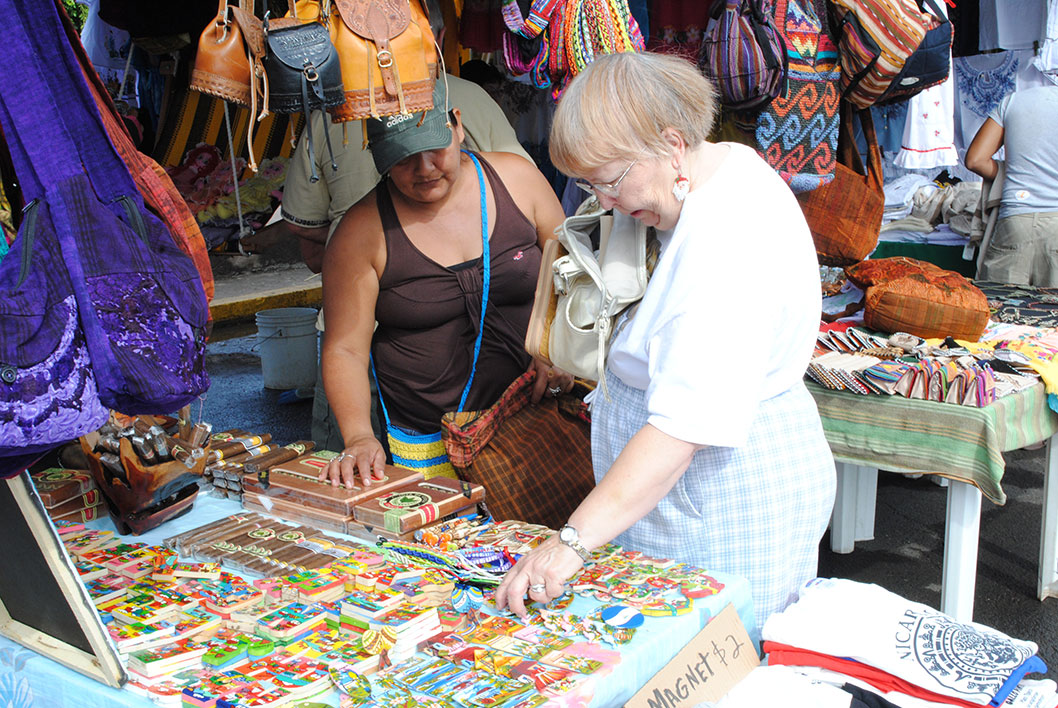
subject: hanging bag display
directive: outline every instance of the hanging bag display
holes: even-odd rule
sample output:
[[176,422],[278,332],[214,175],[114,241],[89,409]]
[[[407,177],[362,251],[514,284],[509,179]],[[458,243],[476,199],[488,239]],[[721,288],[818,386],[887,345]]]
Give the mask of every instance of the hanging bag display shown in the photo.
[[933,0],[833,0],[839,48],[841,54],[843,98],[859,109],[907,99],[924,89],[942,82],[948,77],[952,34],[951,24]]
[[191,260],[176,246],[166,228],[145,206],[128,171],[109,140],[62,25],[57,8],[16,4],[0,28],[0,41],[15,72],[0,72],[0,118],[27,206],[12,255],[0,262],[0,453],[3,458],[43,450],[100,426],[110,408],[126,413],[172,412],[209,388],[204,363],[205,326],[209,315],[202,284]]
[[772,20],[771,2],[763,0],[725,0],[716,5],[713,19],[702,38],[698,64],[703,74],[716,83],[723,105],[736,110],[757,109],[768,104],[783,92],[787,71],[787,56],[785,39]]
[[265,45],[262,23],[253,12],[253,0],[239,0],[238,5],[229,5],[227,0],[219,0],[218,15],[201,34],[190,81],[190,88],[220,99],[249,107],[250,113],[247,123],[248,164],[253,171],[258,171],[253,151],[253,135],[255,123],[267,115],[268,87],[264,69]]
[[846,102],[842,102],[841,134],[839,142],[840,159],[835,168],[835,177],[831,182],[814,190],[796,195],[813,237],[820,262],[829,265],[848,265],[861,261],[875,249],[878,241],[884,209],[884,200],[881,153],[877,142],[870,110],[858,111],[867,145],[867,165],[865,170],[852,133],[852,109]]
[[579,382],[571,392],[554,396],[546,395],[535,405],[531,400],[536,371],[530,371],[517,378],[493,405],[486,410],[445,413],[441,433],[447,455],[461,480],[485,486],[489,493],[489,510],[496,521],[515,519],[559,529],[594,486],[590,444],[590,416],[583,398],[589,389]]
[[108,135],[130,172],[147,206],[163,220],[177,244],[193,261],[201,279],[207,302],[212,299],[214,292],[213,275],[206,246],[196,218],[164,169],[153,159],[137,149],[127,129],[89,58],[72,23],[65,17],[64,26],[70,43],[82,68],[89,90],[98,109]]
[[[382,395],[372,358],[370,368],[378,390],[379,402],[385,420],[390,454],[394,465],[421,471],[427,479],[436,476],[457,477],[455,471],[446,454],[441,432],[426,434],[410,432],[392,423]],[[469,376],[458,403],[457,412],[462,411],[474,380],[485,327],[485,317],[489,296],[491,277],[490,248],[488,234],[488,221],[485,178],[478,157],[471,152],[465,151],[474,164],[478,179],[483,265],[481,310]]]
[[[602,381],[606,356],[619,316],[643,297],[657,252],[653,231],[637,220],[620,213],[603,211],[595,198],[585,200],[574,216],[568,217],[556,231],[558,238],[545,244],[534,304],[527,330],[525,347],[530,354],[578,377],[595,382]],[[595,255],[591,235],[597,228],[599,232],[599,255]]]
[[[315,154],[311,115],[312,111],[338,107],[345,101],[339,60],[326,27],[316,21],[302,22],[289,17],[273,22],[266,20],[264,26],[266,49],[264,65],[268,88],[267,109],[283,114],[303,112],[309,154]],[[337,170],[328,129],[324,133],[332,170]],[[314,183],[320,179],[312,160],[310,181]]]
[[341,122],[428,110],[433,107],[433,84],[438,75],[438,52],[423,0],[298,0],[291,14],[303,20],[318,20],[327,26],[340,63],[346,102],[330,109],[333,121]]

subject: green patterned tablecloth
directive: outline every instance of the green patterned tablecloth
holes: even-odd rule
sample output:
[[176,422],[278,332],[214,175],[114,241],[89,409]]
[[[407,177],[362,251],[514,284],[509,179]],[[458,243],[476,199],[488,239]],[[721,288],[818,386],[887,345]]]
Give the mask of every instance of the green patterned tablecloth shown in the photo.
[[828,442],[835,458],[839,461],[887,470],[930,473],[973,484],[990,500],[1001,505],[1007,500],[1001,486],[1005,463],[1001,453],[1045,440],[1058,431],[1058,415],[1048,408],[1044,385],[1038,384],[1019,393],[1007,396],[984,408],[906,399],[898,396],[858,395],[843,391],[832,391],[807,381],[808,389],[815,398]]

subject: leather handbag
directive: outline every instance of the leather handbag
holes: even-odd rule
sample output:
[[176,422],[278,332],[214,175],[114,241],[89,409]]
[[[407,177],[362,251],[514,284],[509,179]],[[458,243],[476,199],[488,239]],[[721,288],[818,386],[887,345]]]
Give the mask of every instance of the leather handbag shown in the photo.
[[523,374],[510,385],[495,404],[486,410],[448,413],[443,417],[441,434],[450,461],[460,479],[485,486],[488,491],[488,508],[495,520],[519,520],[543,525],[556,529],[565,524],[572,512],[594,486],[590,445],[590,417],[582,396],[589,390],[580,382],[571,393],[555,397],[545,396],[537,405],[530,402],[536,374],[535,370]]
[[281,20],[265,23],[266,52],[264,62],[269,91],[268,109],[277,113],[305,113],[307,126],[311,110],[338,107],[345,99],[339,62],[327,28],[315,21],[289,23]]
[[255,103],[255,95],[261,91],[257,85],[264,50],[263,37],[260,21],[254,16],[252,0],[239,0],[239,5],[229,5],[227,0],[219,0],[217,16],[201,33],[189,84],[192,89],[248,107]]
[[877,245],[884,211],[884,199],[881,155],[869,109],[858,112],[867,144],[867,164],[865,170],[853,137],[851,106],[843,101],[839,145],[839,160],[835,167],[835,178],[825,185],[811,191],[799,193],[797,197],[813,237],[820,262],[826,265],[848,265],[859,262],[872,252]]
[[[657,254],[652,230],[637,220],[617,212],[604,212],[595,198],[585,200],[574,216],[568,217],[556,231],[557,240],[545,244],[534,303],[526,336],[526,350],[533,356],[544,360],[578,377],[591,381],[602,381],[606,355],[618,317],[643,296]],[[597,257],[591,235],[598,231],[599,249]]]
[[[266,109],[285,114],[303,112],[309,154],[315,154],[311,115],[313,110],[323,110],[339,106],[345,101],[340,64],[327,28],[315,21],[302,22],[293,18],[285,18],[272,23],[265,21],[266,52],[264,64],[268,93]],[[328,129],[324,133],[332,170],[337,170]],[[310,181],[316,183],[319,178],[314,161],[311,161]]]
[[425,111],[433,108],[433,84],[438,75],[438,53],[423,0],[298,0],[292,14],[303,20],[318,18],[329,27],[331,39],[338,54],[346,101],[330,110],[334,122],[343,122],[366,118]]

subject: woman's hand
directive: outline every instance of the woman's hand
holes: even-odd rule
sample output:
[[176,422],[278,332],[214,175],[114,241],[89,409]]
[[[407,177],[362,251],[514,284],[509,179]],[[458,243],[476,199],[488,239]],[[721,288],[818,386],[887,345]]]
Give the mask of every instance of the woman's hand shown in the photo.
[[322,481],[330,481],[334,487],[344,484],[346,488],[354,488],[356,480],[356,471],[360,470],[363,486],[370,486],[373,480],[381,480],[384,476],[385,454],[379,441],[372,435],[366,435],[355,439],[348,444],[339,456],[330,461],[323,469],[318,477]]
[[539,359],[534,358],[530,365],[529,370],[535,370],[537,375],[534,383],[531,402],[538,403],[546,392],[551,396],[556,396],[564,392],[568,392],[573,388],[574,382],[572,375]]
[[581,558],[573,549],[560,542],[556,533],[520,559],[512,569],[508,571],[495,593],[495,603],[498,610],[507,607],[522,619],[526,618],[525,595],[531,600],[546,602],[563,595],[566,590],[566,583],[583,565]]

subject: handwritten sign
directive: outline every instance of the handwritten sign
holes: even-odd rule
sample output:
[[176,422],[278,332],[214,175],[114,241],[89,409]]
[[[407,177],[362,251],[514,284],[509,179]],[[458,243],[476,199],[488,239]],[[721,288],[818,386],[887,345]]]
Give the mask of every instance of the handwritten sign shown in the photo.
[[694,706],[702,702],[714,702],[720,699],[739,681],[759,664],[759,658],[752,643],[733,606],[729,604],[700,632],[625,705],[634,708],[678,708]]

